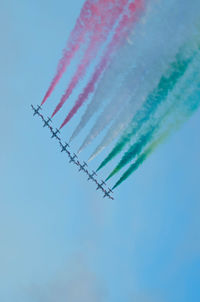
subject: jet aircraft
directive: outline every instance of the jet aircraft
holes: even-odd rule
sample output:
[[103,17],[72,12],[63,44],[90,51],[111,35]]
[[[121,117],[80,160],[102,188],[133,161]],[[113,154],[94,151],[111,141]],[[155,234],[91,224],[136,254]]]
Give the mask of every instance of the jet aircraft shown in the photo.
[[108,189],[108,194],[110,193],[114,193],[113,192],[109,187]]
[[104,191],[103,185],[107,184],[102,180],[101,185],[99,182],[97,185],[97,189],[95,190],[102,189],[100,190]]
[[92,174],[89,174],[88,180],[92,179],[94,182],[95,180],[94,176],[97,176],[96,172],[92,171]]
[[109,193],[113,191],[109,189],[111,191],[106,191],[105,189],[103,198],[108,197],[110,199],[114,200],[114,199]]
[[89,166],[87,164],[87,163],[84,162],[82,166],[79,162],[79,168],[80,166],[79,171],[84,170],[85,172],[85,167]]
[[47,120],[43,119],[44,122],[43,127],[44,127],[48,126],[49,128],[49,122],[52,122],[51,118],[47,117],[49,118]]
[[39,110],[43,109],[40,107],[42,106],[37,105],[37,110],[32,104],[31,106],[34,111],[33,116],[38,115],[39,114]]
[[73,162],[73,163],[77,164],[77,161],[76,163],[75,158],[77,158],[77,156],[74,152],[74,155],[72,157],[70,153],[69,157],[70,155],[70,159],[69,163]]
[[67,149],[67,147],[70,147],[68,143],[64,143],[66,144],[64,146],[60,141],[61,151],[61,152],[65,152],[63,151],[68,152],[69,152]]
[[53,129],[51,129],[52,134],[51,138],[55,137],[56,139],[60,140],[60,137],[56,135],[58,134],[56,133],[60,133],[60,132],[57,128],[55,132],[54,133]]

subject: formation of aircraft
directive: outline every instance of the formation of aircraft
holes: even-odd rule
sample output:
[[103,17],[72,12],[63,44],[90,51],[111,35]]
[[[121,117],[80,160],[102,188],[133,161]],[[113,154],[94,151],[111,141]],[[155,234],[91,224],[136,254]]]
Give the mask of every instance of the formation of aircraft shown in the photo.
[[32,104],[31,106],[34,111],[33,116],[38,115],[40,110],[42,109],[41,106],[37,105],[37,110]]
[[70,159],[69,161],[70,163],[72,162],[78,166],[79,167],[79,171],[84,171],[88,176],[88,182],[90,179],[95,182],[97,186],[97,190],[101,189],[104,194],[103,198],[104,197],[108,197],[108,198],[113,200],[114,198],[109,194],[114,192],[109,188],[108,187],[108,192],[103,186],[107,184],[103,181],[102,180],[100,184],[98,181],[94,176],[98,176],[97,175],[95,171],[92,171],[90,174],[86,168],[88,166],[86,162],[83,162],[83,164],[80,163],[76,154],[74,153],[73,157],[70,152],[67,148],[69,148],[70,147],[68,143],[63,144],[60,137],[56,134],[60,133],[59,129],[54,130],[54,129],[50,124],[50,122],[52,122],[51,118],[48,117],[47,119],[44,118],[42,114],[39,113],[39,112],[42,108],[38,105],[36,109],[32,104],[31,106],[34,112],[33,115],[38,115],[43,121],[44,122],[43,127],[45,127],[47,126],[50,130],[52,134],[51,138],[55,137],[58,140],[61,147],[61,152],[63,152],[65,151],[68,155]]
[[52,134],[51,138],[55,138],[54,137],[59,140],[60,140],[60,138],[57,134],[61,132],[56,128],[56,131],[53,131],[52,127],[51,129]]

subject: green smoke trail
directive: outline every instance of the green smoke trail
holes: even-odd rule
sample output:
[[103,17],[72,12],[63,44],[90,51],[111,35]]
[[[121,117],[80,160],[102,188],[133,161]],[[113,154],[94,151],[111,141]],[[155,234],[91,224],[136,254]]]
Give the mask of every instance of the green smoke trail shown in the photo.
[[[163,104],[164,109],[162,114],[159,113],[159,118],[154,117],[147,125],[146,130],[143,135],[140,136],[139,140],[132,145],[122,158],[117,166],[108,177],[107,180],[110,178],[132,160],[139,155],[142,150],[154,137],[163,124],[165,124],[167,119],[173,114],[171,113],[176,113],[177,110],[181,111],[181,116],[184,116],[183,111],[178,108],[187,108],[188,99],[190,99],[190,95],[195,91],[196,83],[198,83],[199,72],[197,67],[199,66],[200,54],[194,58],[195,59],[188,70],[185,77],[182,80],[172,92],[165,103]],[[190,108],[192,105],[194,101],[190,101]],[[177,117],[174,119],[177,120]]]
[[139,141],[138,141],[134,144],[131,147],[125,154],[122,159],[117,166],[110,174],[107,178],[106,181],[108,180],[118,172],[127,164],[132,160],[132,156],[133,157],[140,153],[144,145],[146,145],[150,140],[154,134],[155,131],[159,125],[153,125],[150,130],[146,133],[140,137]]
[[[141,128],[146,121],[151,118],[156,111],[159,106],[164,102],[168,95],[173,89],[178,81],[184,74],[195,56],[199,50],[199,46],[195,49],[190,50],[191,54],[190,56],[185,56],[185,50],[181,49],[179,53],[176,55],[175,60],[170,66],[166,74],[162,76],[159,83],[157,87],[147,98],[141,110],[138,111],[132,120],[129,127],[122,136],[119,141],[110,153],[104,160],[100,165],[97,170],[97,171],[102,168],[119,153],[120,153],[125,146],[134,136]],[[187,48],[186,51],[187,54]]]
[[158,136],[147,148],[141,155],[139,155],[137,159],[122,176],[116,183],[113,187],[114,190],[117,187],[129,177],[147,158],[156,148],[159,145],[169,137],[173,131],[179,129],[182,124],[188,120],[199,107],[200,105],[200,83],[199,80],[194,91],[183,105],[179,112],[175,121],[169,125],[168,125],[167,129]]
[[175,100],[168,109],[160,116],[158,120],[155,119],[154,123],[151,125],[148,124],[148,128],[147,126],[146,131],[143,135],[142,134],[138,141],[133,144],[124,155],[117,166],[111,173],[107,178],[106,181],[116,174],[118,172],[126,165],[141,153],[142,149],[152,140],[161,126],[169,116],[169,115],[173,113],[176,107],[177,102]]
[[139,168],[139,167],[147,158],[156,148],[159,144],[160,144],[170,135],[171,131],[169,130],[164,133],[163,133],[161,137],[160,137],[149,146],[138,158],[129,168],[116,183],[113,187],[112,189],[114,189],[117,187],[129,177],[133,172]]

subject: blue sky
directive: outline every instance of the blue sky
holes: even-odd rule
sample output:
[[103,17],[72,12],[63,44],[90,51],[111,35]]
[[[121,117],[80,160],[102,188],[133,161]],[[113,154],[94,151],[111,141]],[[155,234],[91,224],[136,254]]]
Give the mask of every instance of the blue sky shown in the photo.
[[[78,301],[97,302],[184,302],[200,300],[199,280],[200,276],[200,233],[199,211],[200,189],[199,183],[200,175],[200,144],[199,139],[200,111],[152,155],[137,172],[116,191],[114,201],[103,199],[93,186],[68,163],[39,121],[32,118],[30,104],[40,103],[52,77],[64,46],[84,1],[22,0],[3,0],[0,13],[1,51],[1,100],[0,105],[2,114],[0,124],[2,130],[0,155],[1,175],[0,223],[0,301],[9,302],[51,302]],[[47,112],[63,90],[70,76],[70,71],[54,94],[46,107]],[[71,129],[65,129],[63,135],[71,134]],[[76,121],[69,124],[73,130]]]

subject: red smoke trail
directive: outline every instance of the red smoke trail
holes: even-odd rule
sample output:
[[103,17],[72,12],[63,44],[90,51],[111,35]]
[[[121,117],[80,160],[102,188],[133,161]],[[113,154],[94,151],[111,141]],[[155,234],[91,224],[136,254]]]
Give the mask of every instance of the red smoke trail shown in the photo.
[[60,128],[61,128],[69,122],[69,121],[83,104],[87,99],[90,93],[94,92],[95,85],[101,75],[108,65],[109,62],[113,52],[118,48],[122,40],[126,39],[129,33],[130,27],[133,26],[133,23],[136,22],[139,16],[139,12],[144,8],[143,1],[144,0],[135,0],[134,3],[131,3],[128,8],[128,14],[125,14],[116,29],[113,37],[112,40],[108,46],[106,51],[101,61],[97,67],[90,81],[83,91],[79,96],[74,106],[71,110],[62,124]]
[[89,45],[86,51],[83,59],[69,85],[65,93],[62,97],[60,102],[57,106],[52,115],[52,117],[58,112],[65,102],[69,97],[73,91],[73,90],[85,73],[87,68],[92,60],[95,58],[99,50],[100,45],[105,42],[111,29],[112,29],[116,21],[124,9],[129,0],[121,0],[117,1],[109,0],[100,0],[99,6],[96,12],[96,18],[94,34],[91,38]]
[[98,4],[100,0],[96,3],[94,3],[94,0],[87,0],[84,5],[81,11],[80,15],[72,32],[67,43],[66,49],[64,49],[63,55],[59,62],[56,74],[51,83],[49,87],[41,104],[42,105],[44,104],[47,99],[51,94],[68,66],[70,63],[75,54],[80,48],[81,44],[85,39],[87,33],[92,30],[93,26],[93,21]]

